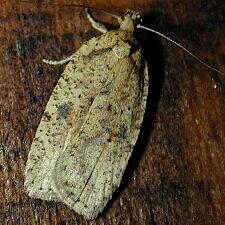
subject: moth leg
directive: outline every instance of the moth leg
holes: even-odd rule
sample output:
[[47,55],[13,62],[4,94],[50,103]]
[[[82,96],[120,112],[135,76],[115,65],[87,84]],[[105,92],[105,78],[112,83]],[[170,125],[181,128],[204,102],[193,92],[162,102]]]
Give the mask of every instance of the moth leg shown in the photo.
[[73,54],[69,56],[64,59],[56,61],[43,59],[42,61],[47,64],[52,65],[61,65],[66,63],[70,61],[71,59],[72,61],[72,58],[76,55],[74,54]]
[[85,9],[85,13],[87,18],[91,24],[93,28],[94,28],[102,33],[104,33],[108,32],[108,31],[104,24],[101,23],[94,20],[94,19],[90,14],[88,9],[86,7]]
[[[108,32],[107,28],[102,23],[95,21],[91,15],[90,14],[87,8],[85,8],[85,10],[86,16],[89,21],[93,27],[94,28],[99,31],[103,33],[104,33]],[[50,65],[61,65],[66,63],[70,61],[75,55],[76,54],[72,54],[72,55],[67,57],[67,58],[60,60],[55,60],[57,61],[43,59],[43,62]]]

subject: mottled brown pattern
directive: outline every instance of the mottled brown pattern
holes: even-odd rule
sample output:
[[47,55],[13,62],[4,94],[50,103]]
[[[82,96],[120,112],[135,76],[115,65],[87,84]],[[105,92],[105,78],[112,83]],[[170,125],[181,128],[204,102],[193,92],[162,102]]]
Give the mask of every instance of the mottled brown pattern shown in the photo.
[[[82,224],[114,224],[118,225],[131,224],[180,224],[225,224],[225,193],[224,189],[225,177],[225,155],[224,151],[225,141],[224,76],[216,74],[200,65],[181,50],[169,43],[145,31],[138,31],[137,35],[141,40],[150,69],[150,97],[148,103],[148,109],[141,135],[131,160],[121,187],[115,194],[110,204],[99,219],[91,222],[78,215],[64,205],[29,199],[25,194],[23,188],[25,164],[30,146],[39,123],[45,106],[63,68],[46,66],[40,60],[45,57],[57,59],[70,55],[75,50],[85,41],[99,33],[93,30],[85,18],[82,10],[71,7],[38,7],[34,5],[20,4],[15,0],[7,1],[2,0],[0,4],[0,133],[0,224],[45,224],[49,225]],[[181,0],[175,1],[168,0],[162,1],[145,0],[135,1],[106,1],[98,0],[94,1],[86,0],[78,3],[105,9],[121,15],[129,8],[139,10],[144,14],[144,23],[169,35],[196,53],[204,60],[216,66],[221,70],[225,71],[224,62],[224,38],[225,32],[224,1],[220,0],[188,1]],[[108,25],[112,24],[110,17],[96,12],[97,17],[105,20]],[[74,5],[75,1],[56,0],[56,2]]]

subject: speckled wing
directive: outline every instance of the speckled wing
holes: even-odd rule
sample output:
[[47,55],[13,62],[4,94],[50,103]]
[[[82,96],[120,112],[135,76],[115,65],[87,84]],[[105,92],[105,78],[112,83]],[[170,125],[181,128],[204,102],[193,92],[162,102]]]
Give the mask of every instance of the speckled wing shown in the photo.
[[60,153],[66,149],[68,140],[75,137],[83,124],[93,102],[95,98],[105,85],[112,70],[118,63],[120,59],[116,55],[111,49],[120,41],[132,40],[131,34],[125,31],[112,31],[98,37],[90,39],[88,42],[84,43],[75,55],[73,60],[67,65],[52,94],[46,106],[43,116],[39,125],[28,156],[25,173],[25,181],[24,185],[26,191],[30,197],[51,200],[59,200],[56,193],[52,189],[53,182],[52,177],[52,172]]
[[76,136],[70,137],[63,152],[59,156],[56,162],[55,168],[52,174],[54,182],[53,188],[63,202],[76,211],[88,218],[95,218],[103,209],[120,183],[124,172],[133,149],[138,137],[145,110],[148,88],[148,78],[147,67],[145,64],[145,69],[141,67],[140,56],[142,55],[139,48],[132,55],[120,60],[112,69],[104,87],[95,98],[85,120]]

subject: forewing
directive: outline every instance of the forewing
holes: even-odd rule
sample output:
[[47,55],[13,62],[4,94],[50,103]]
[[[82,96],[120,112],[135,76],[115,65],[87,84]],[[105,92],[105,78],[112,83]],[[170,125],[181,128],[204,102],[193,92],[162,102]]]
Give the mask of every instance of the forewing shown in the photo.
[[[107,49],[98,54],[94,52],[86,56],[79,53],[75,56],[75,59],[68,64],[57,84],[46,106],[43,116],[39,125],[28,156],[25,174],[25,188],[30,197],[52,200],[57,200],[57,197],[51,187],[52,183],[51,177],[51,172],[56,160],[61,152],[66,148],[67,140],[71,136],[76,136],[96,96],[105,84],[105,83],[108,78],[108,74],[111,69],[118,61],[118,59],[113,52]],[[85,49],[88,50],[88,46],[87,43]]]
[[138,63],[130,57],[120,60],[112,71],[107,81],[105,86],[96,97],[82,126],[77,135],[69,140],[66,149],[62,152],[57,160],[53,174],[53,179],[55,183],[54,191],[57,192],[61,200],[79,213],[84,215],[89,218],[94,218],[104,207],[107,203],[115,189],[119,186],[121,179],[138,136],[145,109],[148,86],[148,82],[147,69],[144,73],[137,65]]

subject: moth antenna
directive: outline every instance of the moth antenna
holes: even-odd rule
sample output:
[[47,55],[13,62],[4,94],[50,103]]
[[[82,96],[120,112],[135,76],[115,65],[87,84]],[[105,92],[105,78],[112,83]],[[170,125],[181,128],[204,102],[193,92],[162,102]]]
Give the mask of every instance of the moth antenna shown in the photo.
[[60,6],[75,7],[87,8],[93,10],[97,11],[102,12],[111,16],[115,18],[119,21],[121,21],[121,17],[117,15],[111,13],[103,9],[100,9],[95,7],[89,6],[82,4],[68,4],[52,3],[53,2],[45,3],[35,3],[28,1],[19,1],[22,3],[26,3],[40,5],[47,5]]
[[177,42],[173,40],[167,36],[155,30],[144,26],[139,24],[138,23],[136,27],[139,28],[149,31],[158,35],[159,36],[160,36],[176,45],[182,49],[195,59],[200,63],[206,67],[217,72],[217,73],[221,73],[219,74],[225,75],[225,73],[222,72],[216,68],[211,66],[205,62],[203,61],[198,57],[183,46]]

